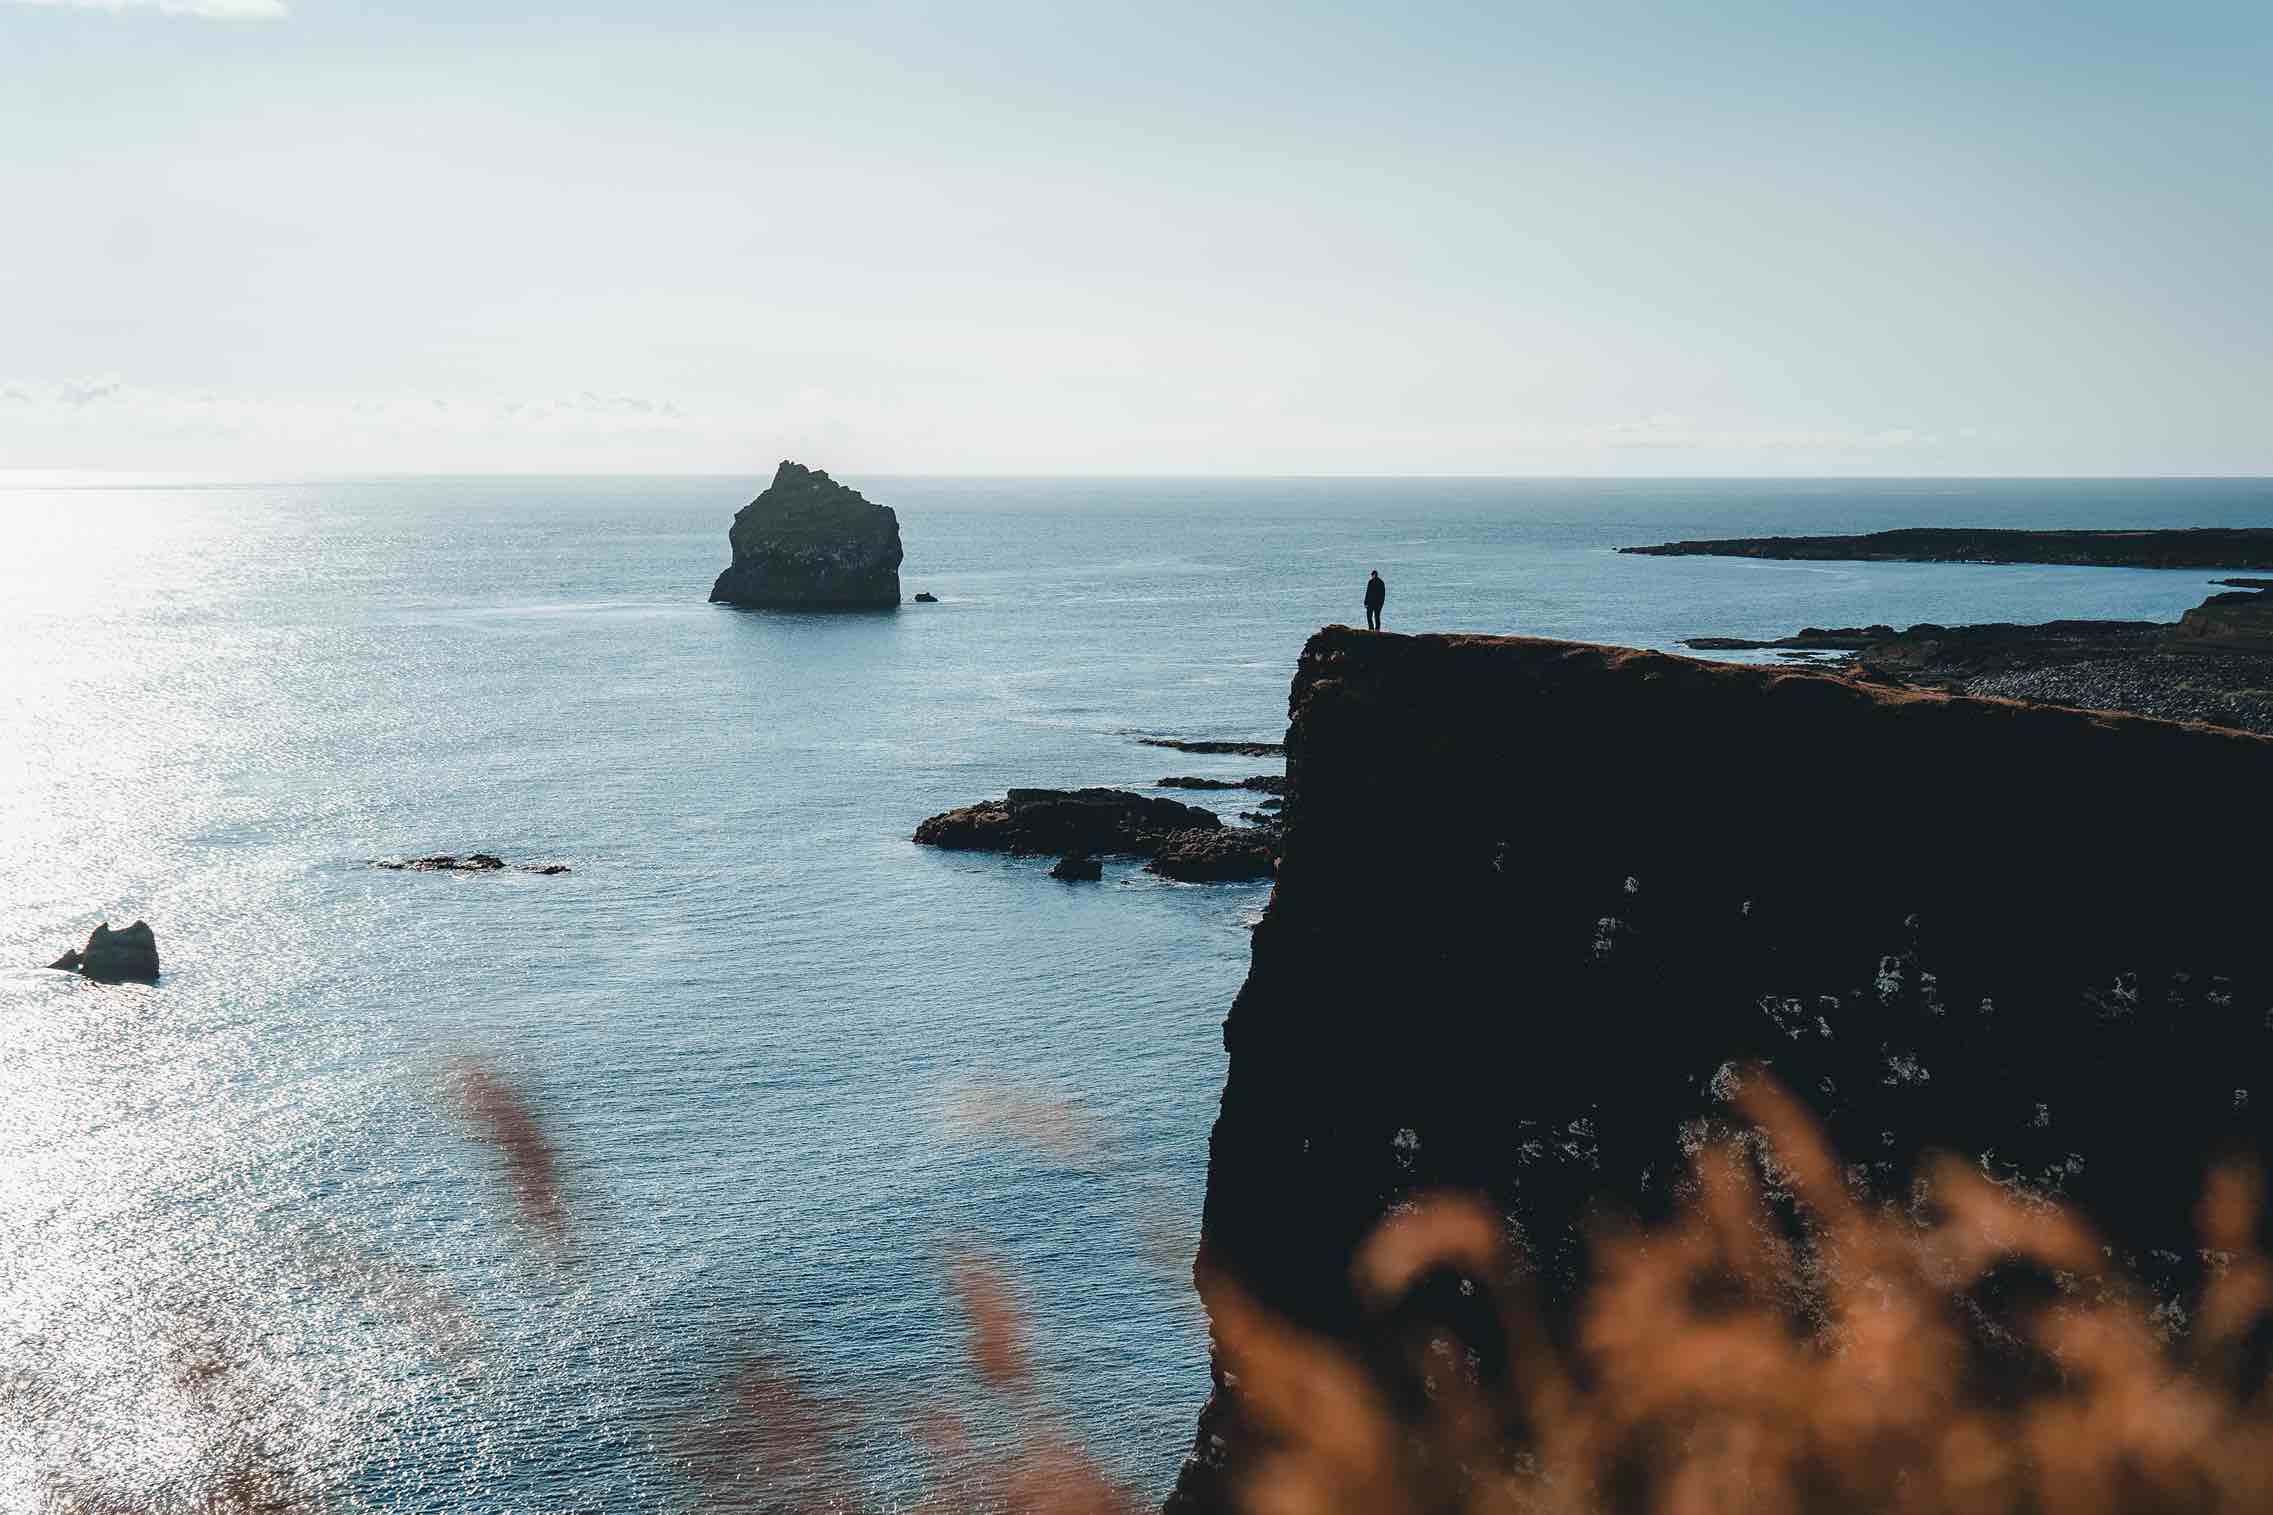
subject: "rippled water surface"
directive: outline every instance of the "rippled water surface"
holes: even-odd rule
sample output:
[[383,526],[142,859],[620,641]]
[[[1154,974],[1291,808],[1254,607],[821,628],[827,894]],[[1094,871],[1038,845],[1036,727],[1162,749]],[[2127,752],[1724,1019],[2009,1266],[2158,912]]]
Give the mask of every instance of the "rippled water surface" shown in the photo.
[[[756,1353],[898,1421],[969,1399],[948,1260],[999,1259],[1035,1329],[1044,1376],[1075,1430],[1139,1489],[1166,1488],[1205,1390],[1205,1330],[1186,1278],[1223,1060],[1219,1033],[1265,888],[1171,886],[1114,865],[1101,888],[1049,882],[1044,863],[932,853],[905,840],[923,815],[1024,784],[1147,784],[1172,771],[1236,775],[1259,765],[1140,747],[1134,733],[1277,737],[1296,651],[1321,622],[1355,619],[1367,568],[1388,579],[1390,628],[1510,631],[1658,646],[1704,631],[1770,635],[1808,624],[2175,615],[2204,596],[2207,573],[1635,559],[1607,549],[1666,537],[1922,525],[2266,524],[2263,483],[862,482],[903,520],[906,586],[943,602],[860,616],[738,612],[703,603],[747,480],[438,480],[0,489],[0,1417],[0,1512],[40,1510],[64,1486],[175,1501],[218,1456],[195,1365],[221,1362],[273,1454],[352,1505],[415,1511],[683,1508],[672,1437]],[[559,1257],[513,1223],[510,1188],[436,1088],[455,1058],[485,1060],[535,1098],[567,1163],[573,1246]],[[101,987],[35,968],[104,918],[154,922],[167,968],[158,987]],[[574,865],[562,878],[375,872],[372,857],[473,850]],[[888,1503],[918,1487],[908,1445],[879,1432],[866,1474]]]

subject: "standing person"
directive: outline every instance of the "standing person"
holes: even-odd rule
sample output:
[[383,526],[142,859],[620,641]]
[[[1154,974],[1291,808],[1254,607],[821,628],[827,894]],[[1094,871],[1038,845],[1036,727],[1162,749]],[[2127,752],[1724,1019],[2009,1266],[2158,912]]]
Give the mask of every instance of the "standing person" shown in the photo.
[[1364,604],[1367,620],[1368,629],[1378,631],[1381,627],[1381,615],[1386,595],[1385,583],[1376,570],[1371,573],[1364,591]]

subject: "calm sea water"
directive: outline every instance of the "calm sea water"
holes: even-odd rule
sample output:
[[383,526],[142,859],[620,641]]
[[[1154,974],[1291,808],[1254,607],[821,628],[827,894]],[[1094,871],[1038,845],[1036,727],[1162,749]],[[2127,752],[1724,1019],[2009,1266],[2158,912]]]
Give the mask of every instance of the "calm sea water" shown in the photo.
[[[1041,1370],[1071,1429],[1140,1490],[1166,1488],[1206,1387],[1204,1327],[1187,1276],[1223,1059],[1219,1033],[1264,888],[1171,886],[1113,866],[1101,888],[1053,884],[1040,863],[920,851],[905,839],[920,817],[1021,784],[1143,786],[1173,771],[1236,775],[1262,765],[1143,748],[1133,734],[1277,737],[1296,651],[1320,623],[1355,620],[1366,569],[1389,580],[1389,627],[1521,632],[1662,647],[1697,632],[1776,634],[1807,624],[2177,615],[2215,575],[2092,569],[1767,564],[1616,557],[1610,547],[1671,537],[1906,526],[2267,524],[2265,482],[1735,483],[856,480],[902,517],[907,586],[943,601],[870,616],[738,612],[703,603],[749,480],[528,478],[0,490],[0,1398],[0,1512],[35,1511],[56,1484],[176,1499],[215,1454],[202,1400],[178,1387],[185,1362],[226,1360],[273,1446],[352,1506],[406,1510],[675,1509],[686,1503],[669,1448],[738,1366],[762,1355],[876,1412],[863,1474],[886,1502],[914,1493],[916,1459],[892,1426],[948,1404],[998,1427],[962,1366],[949,1260],[974,1253],[1004,1267],[1034,1330]],[[453,1058],[480,1058],[532,1094],[566,1161],[575,1245],[558,1258],[513,1224],[510,1187],[436,1089]],[[100,987],[36,968],[100,919],[153,921],[168,969],[158,988]],[[572,863],[565,878],[374,872],[368,858],[443,850]]]

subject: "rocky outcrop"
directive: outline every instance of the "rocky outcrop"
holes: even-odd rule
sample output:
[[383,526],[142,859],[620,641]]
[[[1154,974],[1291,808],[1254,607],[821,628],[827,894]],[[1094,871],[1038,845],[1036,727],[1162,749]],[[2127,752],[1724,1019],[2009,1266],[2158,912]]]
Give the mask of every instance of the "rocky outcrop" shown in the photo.
[[1086,788],[1077,790],[1011,789],[1004,799],[987,801],[926,818],[911,838],[917,843],[951,849],[996,851],[1022,855],[1152,855],[1171,834],[1220,829],[1221,819],[1206,809],[1110,788]]
[[2171,635],[2170,645],[2177,650],[2207,650],[2264,653],[2273,652],[2273,594],[2258,588],[2214,595],[2184,615]]
[[1165,838],[1157,854],[1146,864],[1146,871],[1164,877],[1189,882],[1232,882],[1270,877],[1276,865],[1278,842],[1276,831],[1231,827],[1179,832]]
[[904,558],[896,516],[890,508],[872,504],[856,491],[831,479],[827,473],[783,460],[770,487],[737,513],[729,534],[733,560],[716,581],[709,599],[741,606],[816,609],[890,608],[900,604],[899,566]]
[[1770,639],[1751,639],[1729,636],[1700,636],[1683,639],[1682,646],[1701,651],[1756,650],[1802,651],[1857,651],[1900,635],[1892,626],[1879,624],[1866,627],[1829,628],[1807,627],[1792,635]]
[[[1901,632],[1885,625],[1837,629],[1807,628],[1790,636],[1764,640],[1711,636],[1688,638],[1683,645],[1709,651],[1774,649],[1782,658],[1829,658],[1871,681],[2227,725],[2258,732],[2273,732],[2273,688],[2262,658],[2273,651],[2273,594],[2231,593],[2212,596],[2175,623],[2131,621],[2060,621],[2036,624],[1915,625]],[[2252,588],[2273,582],[2241,579],[2215,581]]]
[[1164,777],[1158,781],[1160,787],[1206,790],[1248,790],[1276,795],[1284,792],[1285,780],[1283,775],[1252,775],[1241,779],[1223,779],[1195,776],[1174,776]]
[[409,858],[373,860],[372,866],[384,870],[399,871],[483,873],[508,870],[550,876],[571,872],[569,865],[558,863],[530,864],[510,864],[495,855],[476,853],[464,856],[445,854]]
[[152,927],[138,919],[126,927],[113,931],[106,922],[97,924],[83,948],[69,949],[48,967],[78,972],[91,979],[109,982],[154,981],[160,976],[160,962]]
[[1097,881],[1102,879],[1102,865],[1099,860],[1086,854],[1069,854],[1058,861],[1050,870],[1050,876],[1054,879],[1070,882]]
[[2161,568],[2273,568],[2273,528],[2195,528],[2152,530],[2029,530],[1969,528],[1912,528],[1865,534],[1691,540],[1617,549],[1622,553],[1661,556],[1713,556],[1787,560],[2017,563]]
[[1140,744],[1197,754],[1251,756],[1281,756],[1286,749],[1283,743],[1216,739],[1190,739],[1138,737]]
[[[2253,821],[2273,772],[2273,740],[2228,730],[1870,685],[1796,669],[1718,665],[1657,653],[1521,639],[1381,636],[1330,628],[1305,647],[1291,696],[1288,827],[1275,887],[1224,1030],[1229,1072],[1212,1139],[1201,1256],[1276,1311],[1331,1334],[1352,1328],[1352,1246],[1402,1197],[1441,1186],[1483,1193],[1509,1216],[1550,1309],[1584,1278],[1576,1221],[1593,1207],[1660,1214],[1681,1167],[1680,1126],[1714,1114],[1731,1059],[1760,1058],[1825,1119],[1857,1182],[1899,1198],[1927,1147],[1956,1148],[2002,1180],[2066,1194],[2152,1279],[2194,1267],[2191,1209],[2207,1155],[2233,1143],[2273,1153],[2273,936],[2262,929],[2262,867],[2251,848],[2223,845]],[[1218,1384],[1174,1507],[1215,1510],[1253,1443],[1236,1385]]]

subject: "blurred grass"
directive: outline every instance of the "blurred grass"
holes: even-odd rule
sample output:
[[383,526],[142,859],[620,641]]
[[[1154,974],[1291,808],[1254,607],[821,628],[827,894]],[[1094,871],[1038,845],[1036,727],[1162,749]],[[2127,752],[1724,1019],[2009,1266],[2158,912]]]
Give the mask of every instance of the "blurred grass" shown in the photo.
[[[1805,1108],[1757,1069],[1738,1082],[1735,1120],[1696,1146],[1675,1218],[1657,1227],[1601,1222],[1588,1238],[1592,1280],[1565,1321],[1543,1319],[1515,1257],[1508,1220],[1464,1194],[1422,1194],[1396,1207],[1358,1252],[1350,1281],[1364,1320],[1352,1339],[1325,1340],[1284,1323],[1226,1277],[1202,1278],[1236,1429],[1222,1487],[1226,1506],[1259,1515],[2110,1515],[2273,1510],[2273,1425],[2266,1390],[2273,1271],[2259,1245],[2264,1175],[2250,1162],[2211,1171],[2197,1213],[2205,1281],[2198,1297],[2175,1308],[2117,1271],[2082,1217],[1946,1156],[1900,1204],[1858,1189]],[[970,1361],[986,1403],[932,1408],[908,1425],[808,1386],[800,1369],[758,1350],[654,1444],[683,1477],[689,1509],[779,1514],[873,1510],[863,1465],[883,1436],[913,1437],[931,1462],[924,1512],[992,1510],[1015,1515],[1119,1515],[1147,1508],[1072,1440],[1037,1379],[1013,1280],[983,1259],[954,1259]],[[321,1479],[279,1452],[253,1383],[214,1342],[185,1327],[167,1360],[200,1428],[177,1489],[125,1501],[90,1483],[39,1491],[43,1511],[298,1515],[333,1508]],[[490,1070],[461,1064],[448,1085],[471,1136],[494,1145],[531,1241],[572,1267],[576,1227],[541,1115]],[[52,1410],[37,1383],[0,1384],[0,1414],[25,1425]],[[1009,1417],[1012,1437],[972,1435],[972,1414]],[[1019,1123],[1059,1128],[1021,1105]]]

